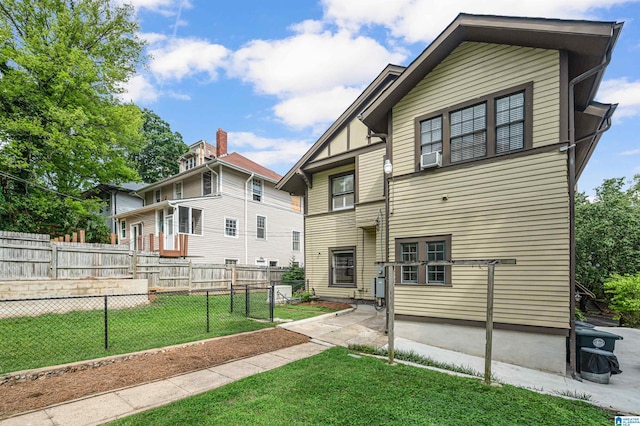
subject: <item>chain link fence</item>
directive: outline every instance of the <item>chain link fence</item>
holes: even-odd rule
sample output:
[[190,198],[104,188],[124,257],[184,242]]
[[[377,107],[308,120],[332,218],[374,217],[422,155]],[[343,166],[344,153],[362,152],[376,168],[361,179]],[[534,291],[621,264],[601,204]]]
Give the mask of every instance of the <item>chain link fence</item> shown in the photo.
[[[147,293],[26,299],[0,300],[0,374],[29,369],[132,352],[254,330],[272,326],[274,303],[272,287],[234,286],[231,291],[225,289]],[[259,322],[253,319],[267,320]]]

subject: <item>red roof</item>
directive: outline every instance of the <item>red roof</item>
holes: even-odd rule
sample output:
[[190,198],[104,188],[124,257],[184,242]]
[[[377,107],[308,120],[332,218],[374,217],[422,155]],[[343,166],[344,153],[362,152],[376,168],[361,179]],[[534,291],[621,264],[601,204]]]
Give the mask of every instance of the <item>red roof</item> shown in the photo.
[[234,152],[219,158],[217,160],[229,163],[244,169],[275,181],[278,181],[283,177],[271,170],[258,164],[247,158],[235,152]]

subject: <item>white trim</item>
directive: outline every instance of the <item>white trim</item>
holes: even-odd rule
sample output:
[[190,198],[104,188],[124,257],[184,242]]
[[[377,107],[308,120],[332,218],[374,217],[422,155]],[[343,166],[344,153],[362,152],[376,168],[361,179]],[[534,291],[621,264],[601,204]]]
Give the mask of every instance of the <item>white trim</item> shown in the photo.
[[227,261],[235,261],[236,266],[238,263],[239,265],[239,258],[229,258],[225,257],[224,259],[225,265],[229,265],[227,263]]
[[254,259],[254,264],[258,266],[268,266],[268,259],[263,257],[258,257]]
[[[179,200],[184,198],[184,187],[182,179],[181,181],[176,182],[173,184],[174,200]],[[181,189],[180,193],[180,197],[178,197],[177,188],[178,185],[180,185]]]
[[[251,201],[262,203],[264,202],[264,198],[265,193],[264,188],[264,179],[253,176],[251,182]],[[261,193],[257,194],[254,192],[254,181],[259,181],[260,185],[260,192]],[[260,199],[261,200],[255,200],[253,195],[259,195]]]
[[[223,233],[224,237],[229,238],[239,238],[240,231],[239,220],[235,218],[229,217],[224,217],[223,220]],[[228,235],[227,232],[227,228],[226,224],[227,220],[231,220],[235,221],[236,226],[235,230],[235,234],[237,235]]]
[[[178,218],[177,225],[177,234],[186,234],[192,236],[204,236],[204,210],[203,208],[187,206],[183,205],[177,205],[176,208],[178,212],[177,217]],[[199,234],[191,232],[191,226],[193,218],[193,210],[200,210],[200,225],[201,233]],[[180,231],[181,214],[180,211],[181,208],[185,208],[188,209],[188,228],[189,232],[184,232]],[[175,212],[174,215],[175,218]]]
[[[291,232],[291,252],[297,253],[301,252],[302,244],[302,232],[297,230],[292,229]],[[297,240],[298,245],[298,249],[294,249],[294,240],[293,235],[294,237],[294,232],[298,232],[298,242]]]
[[[160,188],[153,190],[153,195],[152,195],[154,203],[158,203],[162,201],[162,189]],[[156,193],[158,193],[158,195],[156,198]]]
[[[256,222],[255,220],[256,228],[256,235],[255,239],[259,241],[266,241],[268,240],[267,236],[268,224],[268,220],[266,215],[264,214],[256,214]],[[258,218],[260,217],[264,218],[264,237],[259,239],[258,234]]]

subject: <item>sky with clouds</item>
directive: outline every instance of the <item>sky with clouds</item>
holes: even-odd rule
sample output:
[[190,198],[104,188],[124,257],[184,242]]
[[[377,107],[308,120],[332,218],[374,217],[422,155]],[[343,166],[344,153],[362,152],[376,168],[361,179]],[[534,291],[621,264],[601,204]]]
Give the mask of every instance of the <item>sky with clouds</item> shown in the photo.
[[229,132],[229,150],[238,152],[283,175],[388,63],[407,65],[461,12],[469,13],[613,21],[626,23],[596,99],[604,102],[619,103],[612,128],[604,136],[579,182],[579,190],[590,192],[606,178],[625,176],[629,178],[640,171],[640,0],[494,0],[488,3],[469,0],[451,0],[439,4],[429,0],[290,0],[215,2],[204,0],[127,0],[135,6],[141,27],[141,37],[147,41],[148,62],[127,84],[124,99],[153,110],[182,135],[187,144],[203,139],[214,143],[216,129],[221,128]]

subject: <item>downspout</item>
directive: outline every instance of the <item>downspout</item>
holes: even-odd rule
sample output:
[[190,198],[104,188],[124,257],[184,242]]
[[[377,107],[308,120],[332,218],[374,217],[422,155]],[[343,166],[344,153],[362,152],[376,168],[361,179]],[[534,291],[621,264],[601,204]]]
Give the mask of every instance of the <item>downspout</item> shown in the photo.
[[568,156],[569,202],[570,236],[570,331],[569,341],[570,361],[570,370],[573,378],[577,380],[576,355],[575,310],[576,252],[575,219],[575,196],[576,178],[575,149],[576,145],[575,124],[575,86],[579,83],[605,69],[611,59],[613,31],[609,42],[605,56],[602,63],[574,78],[570,81],[568,86],[569,116],[569,137]]
[[256,174],[252,172],[250,177],[246,180],[245,184],[244,211],[244,224],[245,256],[245,264],[248,265],[248,194],[248,185],[255,175]]

